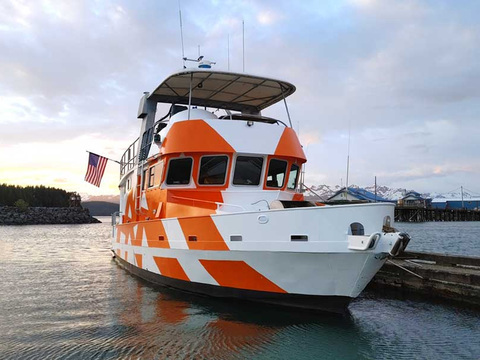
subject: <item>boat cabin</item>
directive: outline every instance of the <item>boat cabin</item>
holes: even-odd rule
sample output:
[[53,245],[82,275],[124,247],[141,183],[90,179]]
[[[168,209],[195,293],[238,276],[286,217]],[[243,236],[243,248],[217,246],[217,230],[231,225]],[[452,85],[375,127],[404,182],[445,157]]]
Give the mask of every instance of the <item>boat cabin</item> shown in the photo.
[[[169,77],[151,93],[145,93],[140,102],[138,118],[142,120],[141,135],[124,153],[121,163],[121,209],[127,209],[123,221],[137,221],[177,217],[207,215],[215,213],[265,210],[281,201],[302,201],[304,196],[297,191],[302,164],[307,160],[298,139],[291,125],[287,108],[287,122],[262,116],[261,111],[272,104],[282,101],[295,91],[295,87],[287,82],[242,74],[222,72],[205,69],[185,69]],[[157,103],[171,104],[168,112],[157,119]]]

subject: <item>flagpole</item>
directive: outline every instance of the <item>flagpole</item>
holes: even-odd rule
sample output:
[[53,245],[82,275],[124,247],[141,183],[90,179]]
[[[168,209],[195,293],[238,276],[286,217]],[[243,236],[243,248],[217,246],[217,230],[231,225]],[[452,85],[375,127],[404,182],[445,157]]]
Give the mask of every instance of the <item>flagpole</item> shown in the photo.
[[121,164],[120,162],[110,158],[94,153],[90,151],[86,150],[86,152],[99,156],[101,156],[111,161],[115,162],[119,164]]

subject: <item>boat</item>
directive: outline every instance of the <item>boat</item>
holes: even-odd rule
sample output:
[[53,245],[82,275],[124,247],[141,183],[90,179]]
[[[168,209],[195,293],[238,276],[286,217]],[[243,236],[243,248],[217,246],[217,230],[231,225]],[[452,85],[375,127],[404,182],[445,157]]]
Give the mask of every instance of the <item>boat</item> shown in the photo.
[[[393,228],[394,204],[388,203],[349,204],[331,206],[306,200],[300,189],[300,174],[307,159],[292,124],[286,100],[297,89],[291,83],[277,79],[213,69],[210,62],[203,61],[198,68],[185,68],[168,76],[154,91],[144,93],[140,101],[137,118],[141,120],[140,135],[126,150],[120,162],[120,211],[112,216],[113,231],[112,250],[118,263],[132,273],[152,283],[202,295],[228,299],[238,299],[301,309],[340,312],[345,311],[350,301],[359,295],[389,256],[396,256],[404,250],[411,238]],[[264,109],[282,101],[285,106],[286,117],[282,120],[261,115]],[[157,107],[164,106],[166,114],[157,114]]]

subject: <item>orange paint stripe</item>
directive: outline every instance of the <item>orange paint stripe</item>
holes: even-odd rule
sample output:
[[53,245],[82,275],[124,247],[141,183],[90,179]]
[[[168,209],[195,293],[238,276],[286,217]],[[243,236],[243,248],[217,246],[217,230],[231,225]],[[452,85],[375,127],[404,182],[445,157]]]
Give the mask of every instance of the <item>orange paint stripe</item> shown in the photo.
[[162,155],[163,154],[197,152],[229,153],[233,153],[235,151],[229,143],[215,130],[203,120],[189,120],[190,121],[175,122],[170,129],[167,138],[168,140],[163,142],[161,150]]
[[164,276],[182,280],[190,281],[190,280],[179,262],[176,258],[157,257],[153,256],[154,260],[160,272],[160,274]]
[[144,224],[145,231],[147,239],[147,243],[149,247],[162,248],[170,248],[167,235],[163,224],[161,220],[153,220]]
[[137,267],[142,268],[143,268],[142,263],[143,258],[142,254],[134,254],[135,256],[136,263]]
[[[146,234],[146,239],[148,247],[163,248],[170,248],[169,244],[168,239],[163,223],[159,220],[153,220],[149,222],[139,223],[133,223],[121,224],[117,226],[118,234],[123,233],[125,236],[126,242],[127,244],[130,239],[133,246],[142,246],[142,241],[144,233]],[[137,226],[137,231],[135,235],[134,231],[134,227]]]
[[120,234],[123,234],[125,237],[125,241],[124,239],[125,244],[128,244],[131,240],[133,244],[134,234],[134,233],[133,229],[135,224],[131,224],[129,223],[127,224],[121,224],[117,225],[117,236],[120,243]]
[[301,193],[295,193],[292,199],[294,201],[303,201],[304,199],[304,195]]
[[199,260],[210,275],[222,286],[243,289],[262,291],[281,293],[286,293],[286,291],[281,288],[258,272],[243,261],[219,260]]
[[[229,249],[210,216],[202,216],[204,217],[190,218],[179,218],[178,221],[187,240],[188,248],[195,250],[221,250],[228,251]],[[196,236],[197,241],[188,241],[189,237],[193,236]]]
[[277,156],[293,157],[301,160],[302,163],[306,161],[306,157],[301,146],[297,136],[293,129],[289,128],[285,128],[283,133],[280,139],[274,154]]

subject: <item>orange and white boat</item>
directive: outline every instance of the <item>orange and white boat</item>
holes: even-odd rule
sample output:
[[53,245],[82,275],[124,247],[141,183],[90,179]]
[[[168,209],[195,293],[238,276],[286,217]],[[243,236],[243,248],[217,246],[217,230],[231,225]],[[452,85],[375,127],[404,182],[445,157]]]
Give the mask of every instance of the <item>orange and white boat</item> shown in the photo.
[[[408,235],[397,232],[389,225],[394,216],[394,204],[382,203],[322,206],[306,201],[299,191],[299,175],[306,158],[296,134],[291,125],[285,99],[296,90],[289,82],[240,73],[218,71],[208,68],[185,69],[170,76],[151,93],[145,93],[141,100],[138,115],[141,122],[140,136],[126,151],[121,160],[120,211],[114,220],[113,250],[119,263],[133,273],[153,283],[214,297],[235,298],[300,308],[341,311],[361,292],[390,255],[394,256],[405,248],[409,240]],[[262,109],[281,101],[285,102],[287,122],[262,116]],[[171,104],[168,114],[156,121],[157,103]]]

